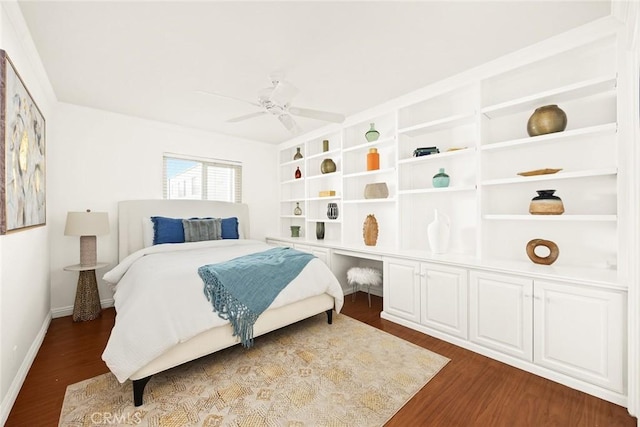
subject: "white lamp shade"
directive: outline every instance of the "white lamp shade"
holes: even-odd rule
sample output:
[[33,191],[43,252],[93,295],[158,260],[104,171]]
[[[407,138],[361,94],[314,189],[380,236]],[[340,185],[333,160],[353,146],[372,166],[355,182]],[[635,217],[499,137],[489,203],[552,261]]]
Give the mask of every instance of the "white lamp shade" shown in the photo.
[[109,227],[108,212],[88,212],[68,212],[66,222],[65,230],[64,234],[70,236],[93,236],[109,234]]

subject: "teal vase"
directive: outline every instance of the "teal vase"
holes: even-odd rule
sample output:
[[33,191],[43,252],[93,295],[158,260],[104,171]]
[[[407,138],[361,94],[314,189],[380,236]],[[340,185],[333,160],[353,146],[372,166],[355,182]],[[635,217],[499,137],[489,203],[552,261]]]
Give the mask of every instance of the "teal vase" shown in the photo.
[[449,175],[446,174],[444,168],[440,168],[438,173],[437,174],[433,176],[432,183],[433,183],[433,187],[439,188],[448,187],[449,185],[450,179]]
[[380,134],[379,133],[375,128],[375,124],[374,123],[370,123],[370,130],[365,133],[365,137],[368,142],[372,142],[378,140]]

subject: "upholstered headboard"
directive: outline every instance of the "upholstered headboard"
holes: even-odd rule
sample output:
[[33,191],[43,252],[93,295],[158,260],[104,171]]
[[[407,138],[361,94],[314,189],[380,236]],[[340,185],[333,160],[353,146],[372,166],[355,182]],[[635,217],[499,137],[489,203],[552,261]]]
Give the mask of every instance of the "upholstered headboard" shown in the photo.
[[249,213],[247,204],[213,201],[191,200],[161,200],[140,200],[120,201],[118,207],[118,233],[119,237],[118,256],[120,261],[130,254],[144,247],[143,238],[143,218],[148,218],[152,216],[163,216],[175,218],[210,217],[226,218],[231,217],[237,217],[239,222],[239,238],[249,238]]

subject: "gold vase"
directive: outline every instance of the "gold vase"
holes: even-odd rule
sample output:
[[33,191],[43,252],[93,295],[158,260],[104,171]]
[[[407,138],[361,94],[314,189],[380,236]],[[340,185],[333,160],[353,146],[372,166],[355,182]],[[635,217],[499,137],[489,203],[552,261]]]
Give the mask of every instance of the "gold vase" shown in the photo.
[[567,124],[567,117],[565,112],[556,105],[552,104],[537,108],[528,121],[527,126],[527,131],[530,136],[536,136],[551,133],[565,131]]

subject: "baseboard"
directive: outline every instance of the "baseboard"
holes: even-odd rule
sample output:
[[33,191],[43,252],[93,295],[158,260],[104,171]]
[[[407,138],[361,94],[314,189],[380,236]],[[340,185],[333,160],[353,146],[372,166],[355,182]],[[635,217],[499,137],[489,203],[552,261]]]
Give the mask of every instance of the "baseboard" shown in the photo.
[[[73,305],[69,306],[56,308],[52,308],[51,313],[53,318],[57,318],[61,317],[70,316],[73,314]],[[101,300],[101,307],[103,308],[114,307],[114,302],[113,298],[108,298],[110,299],[105,299]]]
[[51,321],[52,317],[51,313],[46,317],[39,332],[35,338],[13,380],[1,404],[0,419],[0,425],[5,425],[10,412],[29,371],[32,364],[35,359],[42,344]]

